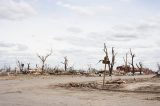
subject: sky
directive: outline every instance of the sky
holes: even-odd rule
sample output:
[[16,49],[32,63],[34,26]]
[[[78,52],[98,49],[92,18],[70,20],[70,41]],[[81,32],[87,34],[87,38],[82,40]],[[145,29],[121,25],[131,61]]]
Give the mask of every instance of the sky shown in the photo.
[[[142,62],[144,66],[152,69],[157,70],[156,64],[160,61],[160,35],[160,6],[159,8],[160,2],[159,0],[0,0],[0,67],[7,65],[9,65],[13,67],[16,66],[16,61],[19,60],[25,63],[31,63],[31,67],[35,67],[35,63],[40,65],[40,60],[38,59],[37,54],[44,55],[50,51],[50,49],[53,49],[53,54],[47,59],[47,64],[52,67],[58,66],[59,68],[64,66],[60,63],[65,60],[63,57],[67,56],[69,61],[69,66],[73,66],[77,69],[87,69],[90,65],[94,68],[103,69],[103,63],[96,64],[99,60],[103,59],[104,55],[103,49],[103,45],[105,42],[109,52],[109,56],[111,57],[111,48],[114,47],[117,54],[115,66],[123,65],[124,63],[123,58],[131,47],[133,53],[136,55],[135,59],[135,63]],[[128,55],[129,60],[130,62],[130,55]]]

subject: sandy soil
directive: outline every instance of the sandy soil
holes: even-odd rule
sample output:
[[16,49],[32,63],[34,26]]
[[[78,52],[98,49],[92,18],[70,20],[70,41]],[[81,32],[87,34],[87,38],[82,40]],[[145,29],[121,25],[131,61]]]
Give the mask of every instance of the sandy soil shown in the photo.
[[[76,106],[128,106],[160,106],[160,100],[159,102],[160,94],[158,93],[153,93],[155,94],[149,93],[142,93],[120,92],[116,92],[100,90],[85,90],[73,88],[72,89],[56,88],[51,88],[48,86],[52,85],[56,85],[60,83],[79,82],[93,81],[97,81],[102,80],[102,77],[96,77],[64,76],[36,76],[38,77],[32,76],[18,76],[14,77],[0,77],[0,106]],[[150,78],[153,76],[135,76],[137,77],[129,76],[124,76],[122,77],[113,77],[113,79],[122,78],[120,79],[141,78]],[[107,77],[108,81],[111,77]],[[134,89],[133,86],[130,88]]]

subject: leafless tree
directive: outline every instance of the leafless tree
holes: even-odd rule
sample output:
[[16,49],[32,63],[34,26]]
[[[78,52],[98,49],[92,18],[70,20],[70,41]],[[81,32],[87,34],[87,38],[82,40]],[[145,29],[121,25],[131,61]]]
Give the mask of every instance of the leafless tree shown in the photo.
[[86,65],[88,66],[88,70],[87,70],[90,74],[92,70],[93,69],[91,64]]
[[131,63],[130,63],[132,67],[132,73],[134,77],[135,71],[134,64],[134,60],[135,54],[133,54],[131,49],[130,49],[131,61]]
[[115,62],[115,57],[117,53],[115,53],[114,48],[113,46],[112,49],[112,61],[108,64],[109,68],[109,76],[112,76],[113,69]]
[[157,67],[158,65],[158,71],[160,71],[160,64],[158,62]]
[[107,63],[108,64],[111,62],[109,60],[107,48],[105,42],[104,44],[104,48],[105,56],[103,61],[102,59],[103,64],[105,64],[104,70],[103,81],[103,88],[104,86],[105,82],[106,70]]
[[24,68],[24,64],[18,60],[17,63],[18,69],[19,67],[20,72],[23,72]]
[[142,75],[142,72],[143,66],[142,62],[139,62],[139,66],[137,63],[136,65],[140,72],[140,75]]
[[38,64],[36,64],[36,68],[38,69]]
[[30,63],[27,63],[27,69],[29,72],[30,68]]
[[108,55],[108,53],[107,48],[105,42],[104,45],[104,50],[103,50],[105,54],[104,60],[101,60],[98,62],[102,61],[103,64],[105,64],[104,70],[103,83],[103,88],[105,83],[106,69],[108,63],[109,75],[110,76],[112,76],[112,73],[115,62],[115,58],[116,54],[114,51],[114,47],[112,47],[112,58],[111,63]]
[[160,74],[160,64],[158,63],[157,65],[158,69],[156,73],[157,73],[157,76],[160,76],[159,72]]
[[67,71],[68,64],[68,60],[66,55],[64,58],[64,62],[60,62],[65,65],[64,66],[65,71]]
[[128,65],[128,54],[127,52],[125,57],[123,57],[123,58],[125,66],[125,70],[124,68],[125,72],[128,71],[128,67],[127,69]]
[[41,69],[43,74],[44,70],[45,63],[48,57],[52,55],[52,48],[49,53],[44,56],[39,56],[41,55],[37,54],[38,58],[41,60],[42,64]]
[[7,73],[8,77],[9,76],[11,71],[11,67],[8,65],[4,65],[4,69]]

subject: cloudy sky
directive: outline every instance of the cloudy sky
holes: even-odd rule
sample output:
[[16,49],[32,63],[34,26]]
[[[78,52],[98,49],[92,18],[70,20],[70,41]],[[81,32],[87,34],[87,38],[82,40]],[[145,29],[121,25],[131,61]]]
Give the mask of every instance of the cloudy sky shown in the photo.
[[117,52],[116,65],[121,65],[124,63],[123,60],[125,53],[129,51],[129,48],[132,48],[132,51],[136,54],[135,61],[137,64],[139,61],[143,62],[144,66],[154,69],[156,69],[157,62],[160,62],[160,7],[160,0],[0,0],[0,65],[2,68],[5,64],[9,64],[14,67],[17,60],[22,61],[26,63],[31,62],[33,67],[36,63],[40,63],[36,55],[38,53],[42,55],[46,54],[52,47],[53,51],[53,55],[48,59],[48,63],[52,66],[62,66],[61,62],[64,56],[68,56],[70,66],[74,65],[75,69],[76,68],[86,69],[90,63],[92,67],[98,68],[102,68],[102,64],[95,64],[104,57],[103,48],[103,43],[107,43],[108,51],[111,51],[111,47],[115,47],[115,51]]

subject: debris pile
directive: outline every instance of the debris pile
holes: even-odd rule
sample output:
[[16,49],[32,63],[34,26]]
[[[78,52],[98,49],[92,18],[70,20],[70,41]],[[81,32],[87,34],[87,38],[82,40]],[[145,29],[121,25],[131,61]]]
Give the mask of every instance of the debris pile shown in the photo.
[[107,81],[106,84],[125,84],[127,82],[121,79],[117,79],[115,80]]
[[59,84],[56,86],[60,87],[71,88],[73,87],[78,88],[88,88],[97,89],[98,85],[98,83],[94,82],[82,83],[78,83],[70,82],[72,83],[64,84]]
[[55,85],[58,87],[73,88],[84,88],[99,89],[103,89],[103,88],[106,89],[110,90],[116,88],[116,89],[124,85],[123,84],[123,83],[127,83],[126,82],[120,79],[117,80],[109,81],[106,82],[104,87],[102,88],[102,83],[100,82],[94,82],[80,83],[76,83],[72,82],[65,84],[61,84]]

